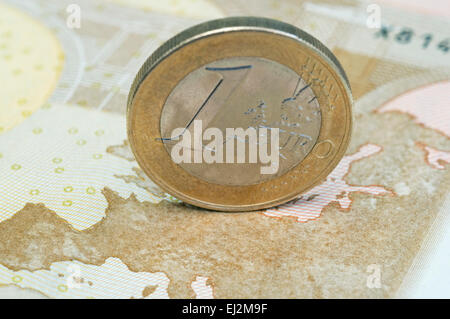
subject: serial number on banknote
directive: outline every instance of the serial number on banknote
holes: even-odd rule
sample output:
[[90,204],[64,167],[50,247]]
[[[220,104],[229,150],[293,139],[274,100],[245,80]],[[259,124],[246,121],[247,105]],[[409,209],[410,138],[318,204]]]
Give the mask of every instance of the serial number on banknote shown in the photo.
[[447,54],[450,50],[450,38],[438,39],[434,34],[430,33],[419,33],[411,28],[405,27],[398,28],[392,25],[384,25],[375,33],[375,37],[380,38],[387,40],[393,40],[400,44],[409,44],[415,41],[420,41],[422,49],[427,49],[433,47],[440,51]]

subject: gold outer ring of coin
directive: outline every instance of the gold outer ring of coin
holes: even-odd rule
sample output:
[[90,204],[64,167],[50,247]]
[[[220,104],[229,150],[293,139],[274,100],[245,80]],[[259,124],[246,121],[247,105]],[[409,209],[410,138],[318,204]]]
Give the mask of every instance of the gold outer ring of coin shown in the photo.
[[[259,210],[280,205],[299,196],[325,180],[341,159],[348,146],[352,129],[352,106],[353,102],[349,83],[344,71],[335,56],[319,41],[305,32],[289,24],[267,18],[251,17],[232,17],[206,22],[188,29],[173,37],[156,50],[147,60],[138,73],[131,88],[128,99],[127,118],[127,128],[129,141],[137,162],[150,179],[166,192],[187,203],[204,208],[222,211],[244,211]],[[161,117],[163,108],[168,97],[179,82],[192,72],[212,62],[233,57],[257,57],[274,61],[293,70],[312,88],[320,105],[321,121],[320,133],[313,148],[300,163],[281,176],[252,185],[227,185],[212,183],[191,174],[175,163],[161,141]]]

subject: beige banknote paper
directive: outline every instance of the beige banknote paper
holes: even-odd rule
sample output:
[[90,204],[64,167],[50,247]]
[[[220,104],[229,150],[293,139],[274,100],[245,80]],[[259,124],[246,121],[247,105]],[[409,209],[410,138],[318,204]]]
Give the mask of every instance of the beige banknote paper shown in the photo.
[[[52,96],[30,108],[29,115],[8,126],[0,135],[0,281],[6,292],[39,294],[60,298],[172,298],[176,297],[219,298],[267,298],[392,297],[411,289],[404,283],[421,254],[421,249],[436,221],[443,213],[449,188],[450,116],[448,105],[450,86],[449,52],[447,44],[449,21],[382,6],[382,28],[367,28],[367,3],[356,1],[245,1],[209,2],[207,6],[212,18],[234,14],[267,16],[293,23],[317,37],[333,50],[347,71],[355,98],[355,130],[349,151],[335,170],[324,183],[290,203],[267,211],[241,214],[211,213],[184,205],[159,190],[140,170],[130,151],[125,132],[125,108],[128,89],[137,70],[150,53],[172,35],[209,17],[148,5],[98,1],[78,1],[82,13],[81,28],[69,28],[66,23],[70,1],[8,1],[0,13],[0,19],[24,19],[30,25],[40,25],[41,37],[53,44],[54,55],[43,67],[42,80],[57,83]],[[20,37],[8,23],[0,25],[2,54],[18,57]]]

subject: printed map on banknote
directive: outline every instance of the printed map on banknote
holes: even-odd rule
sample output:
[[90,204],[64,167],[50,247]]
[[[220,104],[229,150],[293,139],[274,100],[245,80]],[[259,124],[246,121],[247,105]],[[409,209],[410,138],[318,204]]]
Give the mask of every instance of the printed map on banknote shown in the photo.
[[[257,0],[116,1],[60,0],[32,1],[6,0],[0,4],[0,296],[76,298],[318,298],[419,296],[430,291],[440,297],[450,297],[449,257],[450,171],[450,11],[445,1],[437,1],[435,10],[425,10],[416,2],[380,1],[381,28],[367,26],[369,2],[350,0],[285,1]],[[266,211],[247,213],[212,213],[185,205],[159,190],[140,170],[131,153],[126,136],[125,113],[127,95],[134,76],[147,57],[168,38],[188,27],[203,21],[232,15],[261,15],[292,23],[323,41],[341,61],[351,83],[355,100],[355,127],[350,147],[345,157],[325,182],[292,202]],[[81,9],[80,29],[68,23],[74,3]]]

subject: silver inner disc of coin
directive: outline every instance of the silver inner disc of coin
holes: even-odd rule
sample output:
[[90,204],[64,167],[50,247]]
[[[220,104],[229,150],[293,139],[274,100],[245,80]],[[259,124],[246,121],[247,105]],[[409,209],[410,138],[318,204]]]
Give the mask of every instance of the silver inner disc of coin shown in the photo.
[[[189,74],[176,85],[164,104],[160,122],[162,142],[170,155],[176,150],[179,155],[189,154],[190,161],[183,161],[178,164],[189,173],[208,182],[226,185],[247,185],[256,184],[283,175],[302,161],[313,148],[319,135],[321,126],[321,115],[319,102],[312,88],[293,70],[275,61],[257,57],[235,57],[216,61],[201,67]],[[227,129],[250,129],[256,132],[256,139],[252,136],[227,135]],[[271,150],[276,149],[276,142],[272,143],[272,128],[279,128],[278,150],[271,157]],[[214,155],[217,162],[207,163],[204,156],[205,152]],[[219,135],[209,136],[202,136],[210,128],[217,128],[209,132],[221,132],[222,142]],[[272,173],[261,173],[261,167],[278,168]],[[259,157],[260,148],[265,148],[269,158]],[[246,150],[238,153],[238,139]],[[257,162],[252,161],[252,152],[257,151]],[[231,151],[231,141],[235,152],[227,152],[227,145]],[[264,133],[264,127],[267,133],[266,137],[260,135]],[[217,150],[221,146],[224,151]],[[241,154],[245,154],[244,161]]]

